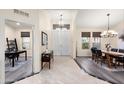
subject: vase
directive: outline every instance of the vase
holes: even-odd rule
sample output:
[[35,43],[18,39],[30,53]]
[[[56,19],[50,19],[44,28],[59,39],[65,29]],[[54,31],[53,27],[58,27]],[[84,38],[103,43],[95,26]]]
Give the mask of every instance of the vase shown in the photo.
[[107,48],[107,51],[111,50],[109,49],[111,48]]

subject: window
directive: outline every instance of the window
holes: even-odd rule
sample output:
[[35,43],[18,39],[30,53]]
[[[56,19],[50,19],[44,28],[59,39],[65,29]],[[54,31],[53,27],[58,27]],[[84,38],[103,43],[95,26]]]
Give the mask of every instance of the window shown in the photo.
[[97,47],[99,50],[101,47],[101,37],[100,36],[101,32],[93,32],[93,42],[92,46],[95,47]]
[[90,47],[90,32],[82,32],[82,49],[89,49]]
[[83,37],[82,40],[82,49],[89,49],[90,47],[90,43],[89,45],[90,38],[88,37]]
[[22,49],[30,49],[30,38],[28,37],[23,37],[22,40]]
[[21,32],[22,42],[22,49],[30,49],[30,32]]

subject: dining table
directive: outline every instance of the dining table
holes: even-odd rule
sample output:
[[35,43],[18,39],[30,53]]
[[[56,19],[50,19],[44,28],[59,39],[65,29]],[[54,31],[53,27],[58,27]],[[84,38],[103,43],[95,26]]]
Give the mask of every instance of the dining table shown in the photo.
[[107,59],[108,67],[111,68],[112,68],[113,60],[115,58],[122,56],[124,56],[124,53],[117,52],[104,50],[100,50],[103,52],[101,53],[104,53]]
[[14,67],[15,63],[14,59],[15,60],[16,57],[17,59],[17,55],[24,53],[25,53],[25,60],[27,60],[27,51],[25,50],[17,50],[19,51],[14,51],[8,52],[10,51],[5,51],[5,57],[10,58],[11,55],[12,63],[12,67]]

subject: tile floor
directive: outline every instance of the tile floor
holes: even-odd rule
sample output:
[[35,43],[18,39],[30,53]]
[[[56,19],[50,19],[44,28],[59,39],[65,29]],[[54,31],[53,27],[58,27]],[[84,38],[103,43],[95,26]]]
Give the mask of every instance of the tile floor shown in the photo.
[[51,69],[49,71],[48,66],[49,65],[45,65],[44,69],[38,74],[35,75],[19,81],[15,82],[15,84],[109,84],[108,82],[101,80],[91,76],[83,71],[84,70],[80,69],[76,62],[70,57],[68,56],[57,56],[54,58],[54,62],[50,63],[53,65],[51,65]]

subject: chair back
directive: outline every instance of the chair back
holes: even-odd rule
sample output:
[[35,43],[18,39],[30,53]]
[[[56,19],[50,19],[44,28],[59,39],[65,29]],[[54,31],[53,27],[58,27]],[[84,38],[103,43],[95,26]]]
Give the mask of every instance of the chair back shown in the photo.
[[119,49],[120,54],[121,53],[124,53],[124,49]]
[[112,48],[111,51],[116,52],[119,50],[116,48]]
[[98,56],[102,56],[102,51],[97,49],[96,52]]
[[7,46],[8,47],[7,50],[10,51],[18,51],[18,48],[16,39],[12,40],[8,40],[8,38],[6,38]]
[[92,53],[96,54],[97,47],[96,49],[96,47],[92,47],[91,50]]

